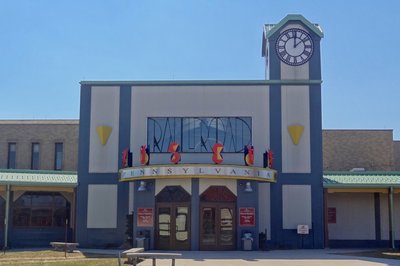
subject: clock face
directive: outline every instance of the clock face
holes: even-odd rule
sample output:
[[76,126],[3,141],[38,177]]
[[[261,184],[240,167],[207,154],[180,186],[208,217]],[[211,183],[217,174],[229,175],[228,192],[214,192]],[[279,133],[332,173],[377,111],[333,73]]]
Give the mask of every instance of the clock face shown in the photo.
[[307,62],[311,57],[313,53],[313,42],[310,35],[305,31],[301,29],[296,28],[292,28],[284,31],[279,36],[276,43],[276,50],[280,60],[289,65],[298,66],[303,64]]

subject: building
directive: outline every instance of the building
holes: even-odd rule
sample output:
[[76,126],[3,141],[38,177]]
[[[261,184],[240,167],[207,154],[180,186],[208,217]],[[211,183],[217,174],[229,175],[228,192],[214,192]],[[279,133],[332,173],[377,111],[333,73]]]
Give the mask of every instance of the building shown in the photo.
[[325,247],[398,247],[400,238],[400,185],[399,158],[400,153],[398,141],[393,141],[393,130],[324,130],[323,134],[324,164],[325,217],[326,228]]
[[[244,248],[252,237],[252,249],[259,249],[259,235],[265,235],[269,247],[283,247],[322,248],[324,244],[324,217],[322,171],[321,84],[320,40],[324,36],[319,26],[311,23],[300,15],[289,15],[277,24],[266,24],[263,33],[262,53],[266,63],[266,80],[224,81],[81,81],[81,96],[79,153],[76,237],[82,247],[120,246],[124,242],[127,214],[133,214],[134,236],[149,248],[183,250],[232,250]],[[244,160],[245,146],[251,154]],[[132,152],[132,167],[128,162]],[[252,156],[254,146],[254,161]]]
[[75,189],[77,182],[77,155],[79,122],[75,120],[0,120],[0,200],[0,240],[4,247],[48,246],[50,241],[64,241],[66,228],[64,227],[68,219],[68,240],[74,239]]
[[[400,141],[393,141],[393,130],[321,130],[321,84],[320,41],[323,35],[319,26],[298,15],[289,15],[277,24],[267,24],[264,29],[262,51],[266,64],[266,80],[230,81],[81,81],[81,101],[80,120],[0,120],[0,222],[0,240],[4,247],[47,246],[50,241],[64,241],[66,227],[68,240],[79,242],[81,247],[118,247],[133,237],[134,244],[157,249],[192,250],[226,250],[268,248],[376,247],[398,247],[400,238]],[[131,223],[134,231],[126,235]]]

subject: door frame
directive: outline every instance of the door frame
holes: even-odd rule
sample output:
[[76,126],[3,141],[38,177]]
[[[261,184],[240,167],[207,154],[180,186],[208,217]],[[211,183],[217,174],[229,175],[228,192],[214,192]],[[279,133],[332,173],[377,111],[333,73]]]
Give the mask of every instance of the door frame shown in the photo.
[[[155,223],[155,230],[154,235],[155,245],[156,249],[165,250],[191,250],[191,202],[156,202]],[[170,233],[169,248],[167,249],[159,247],[159,240],[158,227],[159,223],[158,219],[159,209],[164,207],[171,208],[170,225],[171,228]],[[182,248],[182,246],[177,247],[176,241],[176,219],[175,215],[177,207],[187,207],[188,209],[187,219],[188,241],[187,239],[188,245]]]
[[[236,217],[236,202],[200,202],[199,215],[199,244],[200,250],[236,250],[236,222],[237,224]],[[216,245],[206,245],[202,244],[203,234],[204,234],[203,229],[203,216],[202,214],[203,208],[208,208],[206,207],[216,208],[215,224],[216,228]],[[221,224],[220,209],[223,208],[231,208],[233,212],[232,213],[232,230],[233,244],[228,246],[221,246],[219,238],[220,236],[220,222]]]

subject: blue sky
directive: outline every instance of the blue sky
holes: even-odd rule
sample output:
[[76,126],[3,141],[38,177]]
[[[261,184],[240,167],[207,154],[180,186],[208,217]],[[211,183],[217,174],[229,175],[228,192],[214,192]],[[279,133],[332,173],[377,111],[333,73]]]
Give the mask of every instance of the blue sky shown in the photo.
[[84,80],[251,80],[264,79],[264,62],[261,56],[261,42],[263,23],[277,23],[288,14],[302,14],[311,22],[320,24],[325,34],[322,44],[323,108],[323,127],[327,129],[394,129],[395,139],[400,139],[400,66],[400,14],[400,1],[392,0],[381,1],[341,0],[330,1],[292,0],[210,0],[206,1],[172,0],[165,1],[137,0],[104,1],[0,0],[0,119],[79,119],[79,81]]

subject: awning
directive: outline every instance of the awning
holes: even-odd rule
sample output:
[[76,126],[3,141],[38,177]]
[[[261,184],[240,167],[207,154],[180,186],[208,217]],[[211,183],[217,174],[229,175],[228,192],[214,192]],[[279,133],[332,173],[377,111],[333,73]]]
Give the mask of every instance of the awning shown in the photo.
[[69,171],[53,171],[31,170],[2,169],[0,169],[0,185],[25,186],[39,186],[62,187],[76,187],[78,183],[77,182],[77,172]]
[[157,165],[126,168],[119,170],[119,175],[120,181],[129,181],[151,179],[164,179],[187,178],[216,178],[220,179],[222,178],[231,179],[252,180],[262,182],[276,182],[277,171],[269,168],[261,168],[249,166],[227,165],[205,164],[177,164],[175,165]]
[[396,188],[400,188],[400,172],[324,172],[323,177],[323,184],[324,188],[387,188],[391,187]]

